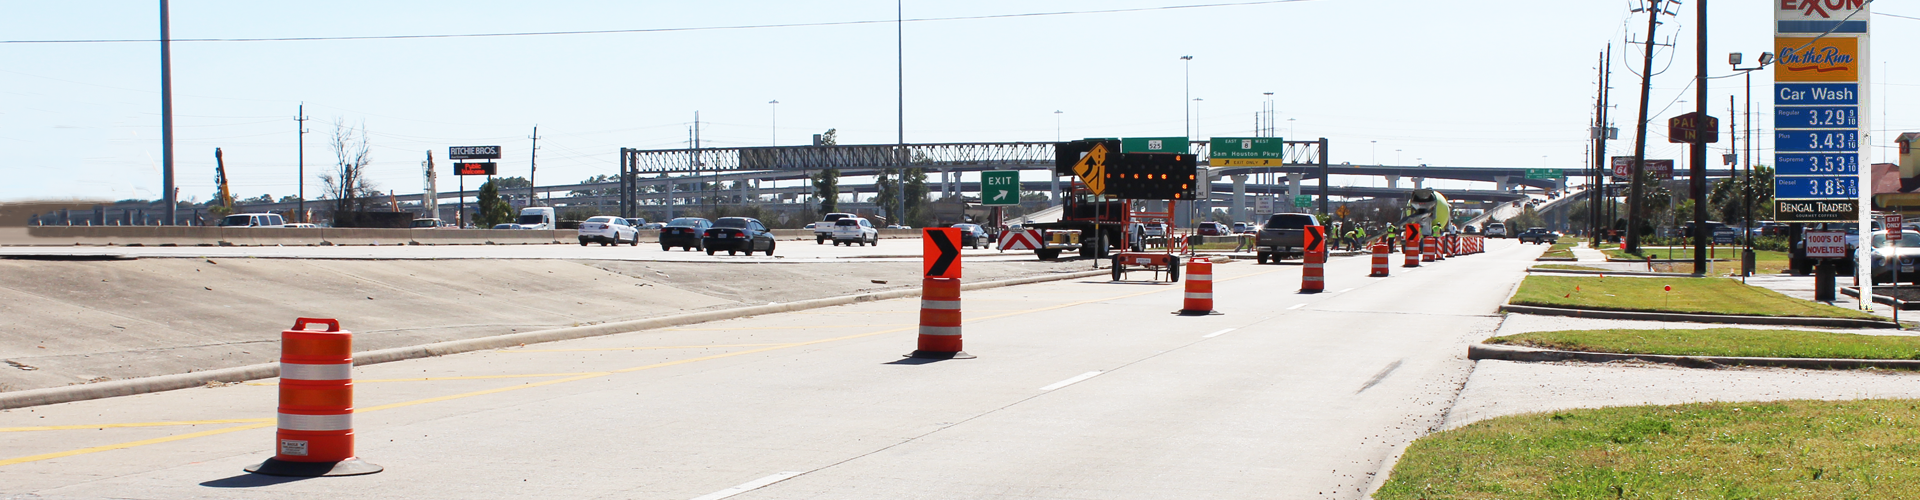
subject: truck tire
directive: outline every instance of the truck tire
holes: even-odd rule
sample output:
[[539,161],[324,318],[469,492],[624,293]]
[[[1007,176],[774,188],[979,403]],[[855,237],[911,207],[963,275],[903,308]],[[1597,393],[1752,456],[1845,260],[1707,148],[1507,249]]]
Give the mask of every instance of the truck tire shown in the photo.
[[1038,249],[1034,251],[1038,257],[1043,260],[1052,260],[1058,258],[1061,252],[1059,249]]
[[1180,276],[1180,264],[1177,258],[1170,261],[1167,270],[1169,278],[1169,282],[1178,283]]
[[825,240],[825,238],[818,236],[816,236],[816,244],[824,244]]
[[1123,265],[1119,257],[1116,256],[1112,258],[1111,267],[1112,281],[1121,281],[1123,274]]
[[1258,252],[1256,255],[1256,260],[1257,264],[1266,264],[1269,259],[1269,254],[1266,252]]
[[1081,257],[1098,259],[1099,258],[1104,258],[1108,256],[1108,241],[1106,231],[1096,229],[1092,242],[1083,241],[1080,251]]

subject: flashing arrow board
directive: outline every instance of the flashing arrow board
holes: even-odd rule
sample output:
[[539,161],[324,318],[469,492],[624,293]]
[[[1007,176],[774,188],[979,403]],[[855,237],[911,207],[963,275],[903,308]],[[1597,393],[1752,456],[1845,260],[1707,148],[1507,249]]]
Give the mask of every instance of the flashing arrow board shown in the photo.
[[1224,159],[1265,159],[1280,160],[1284,158],[1285,148],[1284,139],[1277,137],[1215,137],[1210,139],[1209,152],[1209,161],[1218,161]]
[[925,278],[961,278],[961,272],[959,243],[962,230],[953,228],[923,228],[923,269]]
[[1526,170],[1525,179],[1559,179],[1565,177],[1564,171],[1560,169],[1538,169],[1530,168]]
[[1775,85],[1776,91],[1775,105],[1857,105],[1859,98],[1858,83],[1780,83]]
[[1020,203],[1019,186],[1019,173],[1015,171],[982,171],[981,198],[983,205],[1016,205]]
[[1172,153],[1185,154],[1189,152],[1189,142],[1187,137],[1151,137],[1147,138],[1121,138],[1121,153]]
[[1802,107],[1775,107],[1775,129],[1819,129],[1832,128],[1851,129],[1859,127],[1857,106],[1806,106]]
[[1858,130],[1798,131],[1782,131],[1775,132],[1775,150],[1783,152],[1857,152],[1860,148]]
[[1792,177],[1776,176],[1774,193],[1775,199],[1851,199],[1859,197],[1858,176],[1796,176]]
[[1859,174],[1858,153],[1777,153],[1775,157],[1775,176],[1827,175],[1855,175]]

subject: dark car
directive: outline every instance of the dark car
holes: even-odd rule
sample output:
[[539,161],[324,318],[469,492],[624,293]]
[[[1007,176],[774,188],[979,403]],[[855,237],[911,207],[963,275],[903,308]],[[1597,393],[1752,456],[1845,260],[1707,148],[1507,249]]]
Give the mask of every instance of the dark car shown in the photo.
[[1558,234],[1543,227],[1531,227],[1520,233],[1516,238],[1522,243],[1545,244],[1557,244]]
[[1277,263],[1286,258],[1296,256],[1303,256],[1305,252],[1305,227],[1320,225],[1316,217],[1310,214],[1290,213],[1273,214],[1257,234],[1256,263],[1264,264],[1270,261]]
[[704,248],[702,242],[702,234],[714,224],[707,219],[694,217],[684,217],[671,220],[665,227],[661,228],[659,235],[659,242],[663,251],[668,250],[672,247],[680,247],[685,251]]
[[974,224],[956,224],[951,227],[962,230],[960,245],[975,248],[987,247],[993,240],[985,229],[978,225]]
[[1224,224],[1217,222],[1202,222],[1197,227],[1197,234],[1204,236],[1226,236],[1232,234],[1230,229]]
[[701,240],[707,254],[712,255],[718,250],[725,250],[730,256],[742,251],[750,255],[754,252],[763,250],[769,256],[773,255],[775,248],[775,239],[770,230],[760,220],[744,217],[725,217],[714,221],[710,227],[704,231]]
[[1909,230],[1899,230],[1902,238],[1896,243],[1887,239],[1887,231],[1874,231],[1872,237],[1873,246],[1871,250],[1873,267],[1872,272],[1874,284],[1892,282],[1894,277],[1893,263],[1896,258],[1899,266],[1898,273],[1900,279],[1920,285],[1920,272],[1916,272],[1916,262],[1920,262],[1920,232]]

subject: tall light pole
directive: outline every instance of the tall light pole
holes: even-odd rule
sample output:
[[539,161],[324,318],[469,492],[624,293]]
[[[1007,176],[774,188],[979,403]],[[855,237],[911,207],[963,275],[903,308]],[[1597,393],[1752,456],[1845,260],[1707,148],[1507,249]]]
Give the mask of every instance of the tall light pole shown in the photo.
[[1191,101],[1195,111],[1194,122],[1195,122],[1193,135],[1189,136],[1189,142],[1196,136],[1200,135],[1200,120],[1198,115],[1201,103],[1205,100],[1202,98],[1192,98]]
[[[1059,184],[1060,174],[1052,169],[1048,169],[1050,182],[1050,202],[1055,205],[1059,204],[1061,197],[1061,192]],[[1064,112],[1059,109],[1053,112],[1056,118],[1056,143],[1062,142],[1061,124],[1062,116]]]
[[771,137],[770,146],[777,146],[777,105],[780,103],[777,99],[769,101],[771,109],[771,118],[770,135]]
[[1371,140],[1372,156],[1372,161],[1376,166],[1379,165],[1377,158],[1377,140]]
[[1396,166],[1401,165],[1403,162],[1402,149],[1395,149],[1396,157]]
[[1751,150],[1753,141],[1752,130],[1752,95],[1751,72],[1764,68],[1773,62],[1775,56],[1770,52],[1763,52],[1758,59],[1758,66],[1747,68],[1740,67],[1743,58],[1741,52],[1730,53],[1729,61],[1735,71],[1741,71],[1745,78],[1746,90],[1745,129],[1742,154],[1744,167],[1742,187],[1743,228],[1746,233],[1746,247],[1743,251],[1742,260],[1742,278],[1754,274],[1755,255],[1752,246],[1752,192],[1753,188]]
[[1192,115],[1191,102],[1191,71],[1191,61],[1194,57],[1190,55],[1185,55],[1179,58],[1185,62],[1185,98],[1188,99],[1186,113],[1186,126],[1184,134],[1190,138],[1192,135],[1191,113]]
[[167,219],[166,225],[178,224],[176,213],[177,203],[177,191],[175,187],[173,168],[173,133],[171,107],[170,48],[169,13],[167,0],[160,0],[161,97],[162,111],[162,131],[163,201],[165,205],[164,213]]
[[1295,137],[1296,135],[1295,125],[1296,119],[1294,118],[1289,118],[1289,137]]
[[1053,112],[1056,116],[1056,142],[1060,142],[1062,140],[1061,127],[1061,116],[1064,112],[1060,110],[1055,110],[1057,111]]

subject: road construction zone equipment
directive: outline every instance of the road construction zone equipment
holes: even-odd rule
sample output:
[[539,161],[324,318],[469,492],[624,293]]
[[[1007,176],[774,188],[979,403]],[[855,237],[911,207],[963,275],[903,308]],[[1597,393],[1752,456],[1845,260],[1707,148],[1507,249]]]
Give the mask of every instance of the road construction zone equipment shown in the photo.
[[[292,329],[283,331],[275,457],[244,470],[265,475],[305,477],[361,475],[381,472],[383,467],[367,463],[355,457],[355,435],[353,429],[352,333],[342,330],[336,319],[298,318]],[[310,330],[313,325],[325,326],[325,330]]]
[[913,358],[932,359],[970,359],[976,357],[962,351],[961,283],[957,278],[923,278],[923,288],[917,349],[908,355]]
[[1437,246],[1436,237],[1428,236],[1422,238],[1421,242],[1422,254],[1422,262],[1433,262],[1437,260]]
[[1178,314],[1185,316],[1192,316],[1221,314],[1213,310],[1213,291],[1210,259],[1195,257],[1189,260],[1188,267],[1187,281],[1183,305]]
[[1372,268],[1371,277],[1385,277],[1389,276],[1389,246],[1383,241],[1374,243],[1372,250]]
[[1032,250],[1044,247],[1041,232],[1036,230],[1024,230],[1020,231],[1008,231],[1000,238],[998,249],[1002,251],[1011,250]]
[[1417,231],[1418,225],[1410,224],[1406,226],[1402,245],[1402,249],[1405,256],[1405,260],[1403,267],[1413,268],[1420,267],[1421,257],[1420,243],[1421,239]]

